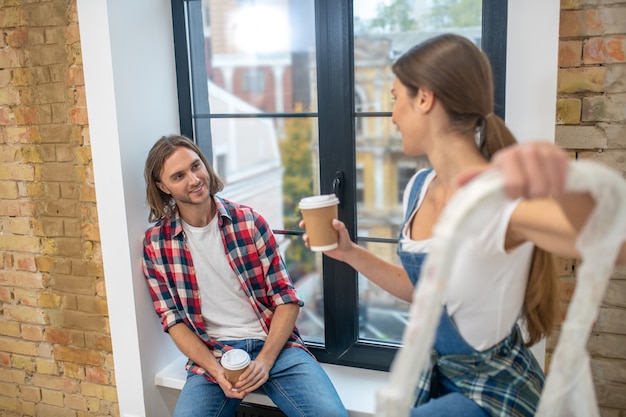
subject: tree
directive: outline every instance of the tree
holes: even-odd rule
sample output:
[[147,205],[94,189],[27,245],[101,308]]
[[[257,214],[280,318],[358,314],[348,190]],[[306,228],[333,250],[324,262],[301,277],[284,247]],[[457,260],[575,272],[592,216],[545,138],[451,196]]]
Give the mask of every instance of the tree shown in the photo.
[[482,6],[482,0],[434,0],[434,4],[430,11],[426,16],[429,26],[437,28],[481,26]]
[[383,32],[398,32],[413,31],[418,29],[418,24],[412,16],[414,14],[409,0],[394,0],[388,5],[378,4],[377,9],[377,15],[370,23],[370,28],[374,30],[379,30]]
[[[301,217],[297,206],[301,198],[313,195],[312,140],[311,119],[296,117],[285,119],[285,138],[279,142],[282,162],[284,168],[283,181],[283,193],[284,223],[287,230],[297,229]],[[295,238],[287,249],[285,259],[288,268],[295,280],[300,276],[314,270],[315,266],[314,254],[305,246],[301,238]]]

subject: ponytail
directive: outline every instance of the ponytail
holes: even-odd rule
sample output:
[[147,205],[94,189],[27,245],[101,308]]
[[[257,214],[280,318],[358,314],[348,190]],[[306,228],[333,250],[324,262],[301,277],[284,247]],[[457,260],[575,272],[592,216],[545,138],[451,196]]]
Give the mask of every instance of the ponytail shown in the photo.
[[[522,319],[526,327],[528,338],[526,344],[531,347],[545,337],[549,336],[557,322],[559,313],[559,299],[560,281],[556,267],[556,260],[554,255],[536,246],[533,252],[522,312]],[[501,118],[491,113],[483,118],[482,124],[478,129],[477,137],[481,138],[478,144],[480,151],[488,161],[499,150],[517,143],[515,138]]]
[[481,118],[480,123],[476,129],[477,145],[480,151],[485,158],[490,161],[494,154],[501,149],[508,147],[517,143],[516,139],[500,117],[490,112],[489,114]]
[[559,304],[560,280],[557,271],[555,259],[554,255],[542,249],[535,247],[526,290],[522,314],[522,319],[526,327],[528,338],[526,343],[529,347],[535,344],[545,337],[549,336],[557,323],[559,315]]

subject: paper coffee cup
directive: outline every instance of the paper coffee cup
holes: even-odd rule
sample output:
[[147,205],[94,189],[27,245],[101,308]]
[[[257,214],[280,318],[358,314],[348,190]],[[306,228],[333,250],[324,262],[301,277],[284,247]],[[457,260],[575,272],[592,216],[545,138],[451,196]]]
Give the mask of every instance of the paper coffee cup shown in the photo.
[[238,380],[240,376],[248,366],[250,362],[250,356],[245,350],[239,349],[231,349],[224,353],[221,359],[221,364],[225,371],[226,378],[234,385]]
[[338,209],[339,199],[333,194],[305,197],[299,202],[299,207],[305,222],[306,231],[309,239],[310,249],[314,251],[324,251],[333,249],[338,246],[338,233],[332,226],[332,220],[338,217]]

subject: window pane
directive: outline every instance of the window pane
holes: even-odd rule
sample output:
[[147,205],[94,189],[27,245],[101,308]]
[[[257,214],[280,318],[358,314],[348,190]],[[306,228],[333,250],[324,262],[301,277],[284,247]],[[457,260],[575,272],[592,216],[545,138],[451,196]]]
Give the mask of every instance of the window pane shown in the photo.
[[[306,341],[324,342],[324,335],[321,281],[321,258],[305,247],[299,233],[297,204],[302,197],[319,193],[317,117],[283,117],[285,113],[308,113],[315,116],[317,99],[315,82],[312,78],[316,67],[314,0],[293,2],[288,0],[202,0],[204,50],[210,114],[195,113],[196,120],[209,119],[214,167],[226,183],[221,196],[253,207],[264,216],[275,233],[288,268],[301,296],[306,303],[297,322]],[[260,117],[240,117],[253,114]]]
[[238,97],[241,101],[239,106],[210,108],[212,114],[231,113],[263,113],[303,112],[317,111],[311,107],[315,101],[315,90],[311,88],[310,72],[315,66],[314,0],[293,2],[288,0],[203,0],[203,11],[206,71],[210,91],[225,92]]
[[301,309],[296,324],[301,335],[305,342],[324,345],[325,340],[324,307],[322,275],[322,254],[311,251],[303,245],[300,237],[291,237],[292,243],[286,251],[285,260],[299,297],[304,301],[304,305]]
[[[323,342],[323,309],[321,279],[321,257],[305,247],[299,234],[301,230],[298,226],[301,216],[297,206],[301,198],[319,193],[318,181],[313,180],[319,176],[317,149],[317,118],[296,117],[276,119],[255,117],[251,118],[220,118],[210,120],[213,139],[213,166],[220,174],[226,185],[220,196],[252,207],[262,214],[276,234],[277,240],[291,276],[306,304],[297,323],[306,341]],[[275,127],[279,123],[282,127],[282,134]]]
[[[298,0],[185,0],[185,13],[173,2],[177,58],[176,62],[182,94],[180,102],[181,132],[194,138],[210,158],[226,185],[223,196],[255,207],[268,221],[276,235],[289,270],[305,304],[297,323],[302,335],[320,361],[382,369],[389,365],[402,334],[408,305],[389,296],[345,264],[303,248],[297,204],[303,195],[333,192],[335,185],[343,197],[340,216],[357,242],[392,262],[398,262],[395,254],[404,185],[415,171],[429,163],[425,158],[409,158],[401,153],[401,140],[390,119],[391,61],[410,46],[442,31],[462,33],[481,45],[481,7],[485,7],[486,37],[483,43],[501,65],[493,69],[503,80],[506,36],[506,2],[473,0]],[[344,183],[335,183],[338,173],[344,177]],[[324,323],[324,303],[330,320]],[[183,97],[190,83],[189,97]],[[344,5],[353,1],[353,9]]]
[[[417,170],[430,165],[425,157],[408,157],[403,154],[401,138],[390,117],[392,106],[390,91],[394,77],[390,67],[396,57],[414,45],[428,38],[444,32],[453,32],[467,37],[480,46],[482,5],[481,0],[389,0],[385,1],[354,0],[354,60],[356,131],[356,163],[362,176],[361,189],[361,198],[357,207],[358,241],[388,261],[399,264],[395,251],[397,239],[402,218],[402,199],[406,183]],[[407,306],[362,277],[359,277],[359,298],[360,338],[396,342],[401,340]],[[372,239],[389,239],[375,244]]]
[[[401,342],[405,326],[408,321],[409,304],[391,295],[360,275],[358,279],[359,291],[359,338],[367,340],[381,341],[396,344]],[[400,266],[400,261],[395,253],[397,245],[393,244],[368,242],[359,244],[372,252],[383,258],[391,260]]]

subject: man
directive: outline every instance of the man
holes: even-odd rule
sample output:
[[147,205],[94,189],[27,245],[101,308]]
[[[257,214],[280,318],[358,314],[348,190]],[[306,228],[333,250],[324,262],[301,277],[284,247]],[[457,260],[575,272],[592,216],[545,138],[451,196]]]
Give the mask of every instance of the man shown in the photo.
[[[164,327],[180,350],[189,358],[187,365],[188,375],[174,411],[174,417],[208,416],[233,416],[243,397],[261,387],[279,408],[289,416],[331,417],[348,415],[328,376],[305,346],[295,326],[301,302],[298,297],[278,251],[275,238],[263,217],[248,207],[231,202],[216,195],[224,186],[198,147],[186,137],[173,135],[159,139],[149,153],[144,172],[147,185],[147,201],[150,207],[149,221],[157,223],[147,230],[145,237],[143,267],[156,312]],[[245,349],[252,358],[250,365],[234,385],[228,382],[218,359],[222,353],[233,348]]]

